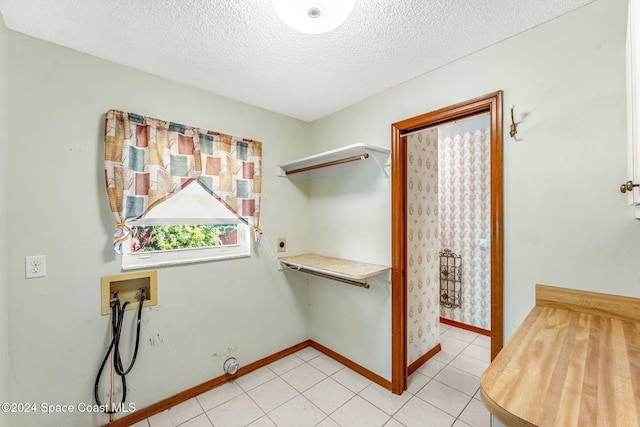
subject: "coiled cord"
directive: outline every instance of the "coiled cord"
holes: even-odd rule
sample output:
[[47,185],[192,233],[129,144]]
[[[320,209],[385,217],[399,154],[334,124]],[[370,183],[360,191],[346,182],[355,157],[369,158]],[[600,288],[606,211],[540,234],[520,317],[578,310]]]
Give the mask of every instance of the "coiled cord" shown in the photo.
[[123,367],[122,361],[119,350],[119,344],[126,307],[131,302],[127,301],[122,306],[116,292],[111,302],[112,316],[112,320],[111,324],[113,337],[103,360],[98,371],[94,387],[94,395],[96,403],[106,414],[113,414],[117,412],[113,406],[109,408],[101,403],[99,396],[99,386],[100,378],[110,356],[114,350],[113,363],[115,371],[121,379],[122,385],[122,398],[118,407],[122,407],[126,399],[126,375],[130,372],[134,365],[136,360],[139,346],[141,323],[141,315],[144,302],[146,298],[146,293],[144,289],[140,289],[140,298],[137,316],[137,326],[135,346],[131,362],[126,370]]

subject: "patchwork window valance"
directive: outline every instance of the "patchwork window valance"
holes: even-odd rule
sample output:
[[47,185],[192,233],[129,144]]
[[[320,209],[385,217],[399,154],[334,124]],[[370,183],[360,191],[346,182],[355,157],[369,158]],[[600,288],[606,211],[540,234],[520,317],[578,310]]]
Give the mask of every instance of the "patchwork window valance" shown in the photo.
[[122,244],[129,236],[129,228],[127,224],[145,216],[152,208],[176,194],[195,180],[208,192],[235,214],[245,223],[252,226],[259,234],[262,156],[262,143],[180,124],[111,109],[106,115],[105,132],[105,177],[109,203],[117,225],[114,235],[114,249],[121,254]]

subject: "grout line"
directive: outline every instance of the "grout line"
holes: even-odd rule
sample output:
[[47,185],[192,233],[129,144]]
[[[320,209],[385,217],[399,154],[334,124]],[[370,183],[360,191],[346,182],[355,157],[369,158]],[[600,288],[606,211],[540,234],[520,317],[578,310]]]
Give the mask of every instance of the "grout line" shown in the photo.
[[[360,394],[375,383],[371,382],[357,393],[332,377],[348,367],[344,366],[337,371],[329,375],[314,366],[309,362],[321,356],[321,353],[315,355],[306,361],[295,353],[292,355],[299,359],[302,363],[282,372],[281,374],[277,373],[267,365],[266,368],[276,376],[246,391],[238,384],[235,384],[243,393],[216,406],[217,407],[227,403],[243,394],[247,396],[260,410],[263,414],[255,420],[251,421],[252,423],[265,416],[275,424],[275,422],[269,414],[292,400],[301,396],[319,411],[326,416],[318,423],[321,423],[328,419],[334,421],[330,416],[350,402],[357,396],[373,406],[389,417],[388,421],[385,421],[385,425],[392,420],[404,426],[405,425],[395,418],[394,418],[412,399],[416,398],[426,403],[435,407],[434,405],[422,399],[416,395],[425,387],[433,381],[446,385],[458,391],[460,391],[453,387],[440,381],[435,379],[447,366],[475,377],[475,375],[459,369],[450,364],[459,357],[470,345],[474,343],[477,337],[469,342],[450,336],[450,337],[466,343],[466,346],[457,352],[449,352],[455,356],[445,363],[441,361],[435,360],[444,366],[435,372],[432,377],[426,375],[417,371],[418,375],[422,375],[427,378],[427,382],[414,393],[407,392],[410,397],[390,415],[383,409]],[[328,414],[323,410],[319,408],[316,404],[304,395],[304,393],[326,379],[331,378],[354,395]],[[295,390],[296,395],[275,407],[268,412],[264,411],[260,405],[249,395],[250,391],[267,383],[277,377]],[[321,372],[323,376],[321,380],[315,383],[302,392],[285,380],[282,376],[291,371],[304,365],[305,364]],[[196,395],[195,400],[203,412],[178,425],[178,427],[190,421],[204,413],[210,423],[214,425],[213,421],[209,417]],[[455,418],[454,423],[460,420],[460,416],[469,406],[474,399],[475,393],[469,397],[464,407]],[[450,326],[447,330],[442,333],[441,336],[445,334],[454,327]],[[483,361],[472,356],[466,355],[469,357],[479,361]],[[150,427],[150,422],[147,418],[145,423]],[[467,396],[465,392],[460,392]]]
[[[256,406],[263,414],[263,415],[249,422],[249,424],[250,424],[256,421],[261,418],[265,415],[269,415],[268,414],[253,398],[249,393],[250,392],[244,392],[244,393]],[[267,383],[271,381],[276,378],[273,378],[251,389],[252,390],[256,389],[262,385]],[[273,373],[278,377],[277,374]],[[280,404],[278,407],[281,406]]]
[[467,408],[471,403],[471,399],[465,406],[460,413],[456,418],[456,421],[455,419],[454,424],[459,420],[464,423],[467,424],[467,423],[462,420],[460,420],[460,417],[462,414]]
[[[326,378],[324,378],[318,382],[312,385],[302,392],[300,391],[275,372],[274,373],[275,375],[286,384],[294,390],[297,394],[297,395],[291,398],[270,410],[269,412],[271,412],[276,409],[288,402],[299,396],[303,396],[306,400],[306,396],[303,395],[303,393],[314,387],[318,384],[326,379]],[[302,366],[302,364],[295,367],[297,368],[301,366]],[[309,364],[309,366],[313,367],[314,366]],[[268,412],[264,412],[267,414],[268,416]],[[305,362],[303,362],[307,364],[309,363]],[[286,372],[290,372],[291,370],[290,370]],[[313,405],[313,402],[309,402],[312,403]],[[316,406],[315,403],[314,406]],[[325,376],[326,377],[326,373]]]
[[[469,373],[459,369],[454,366],[451,366],[451,363],[467,349],[480,335],[476,334],[477,335],[472,341],[468,342],[466,346],[459,351],[455,352],[455,355],[449,362],[445,363],[441,362],[444,366],[434,374],[434,376],[422,387],[418,390],[414,396],[415,397],[424,401],[417,394],[427,385],[433,381],[437,382],[460,392],[467,396],[467,394],[455,388],[436,379],[435,377],[447,367],[450,367],[475,377],[475,375]],[[453,424],[457,422],[464,411],[469,405],[472,401],[477,390],[470,397],[466,404],[457,416],[453,417],[455,418]],[[449,328],[442,333],[441,332],[441,336],[456,327],[449,326]],[[447,336],[450,338],[457,339],[458,341],[467,342],[456,338],[453,336]],[[442,349],[446,352],[448,350]],[[444,412],[448,414],[445,410]],[[429,404],[429,402],[425,402]]]

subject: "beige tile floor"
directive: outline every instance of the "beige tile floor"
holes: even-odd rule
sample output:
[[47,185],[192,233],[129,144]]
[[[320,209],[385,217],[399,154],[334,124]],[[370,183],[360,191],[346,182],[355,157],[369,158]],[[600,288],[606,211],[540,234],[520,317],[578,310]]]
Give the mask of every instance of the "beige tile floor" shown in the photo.
[[410,378],[407,391],[399,397],[325,355],[310,347],[196,397],[134,425],[134,427],[274,427],[303,427],[307,426],[330,427],[436,427],[443,426],[466,427],[490,427],[490,417],[479,397],[479,378],[490,362],[490,338],[441,324],[441,339],[442,351],[416,371]]

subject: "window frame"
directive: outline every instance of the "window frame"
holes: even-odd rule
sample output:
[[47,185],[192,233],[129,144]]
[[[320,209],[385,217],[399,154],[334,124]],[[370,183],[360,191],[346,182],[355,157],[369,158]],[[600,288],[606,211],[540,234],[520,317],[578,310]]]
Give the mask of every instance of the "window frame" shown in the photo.
[[[242,223],[237,223],[238,228],[237,239],[238,243],[229,245],[199,248],[189,248],[159,251],[148,251],[131,253],[131,238],[129,237],[123,244],[123,253],[121,258],[122,270],[128,270],[177,265],[206,262],[221,260],[251,257],[251,248],[250,227]],[[175,223],[168,219],[164,225],[178,224],[183,223],[182,219],[176,218]],[[143,224],[129,224],[132,225],[145,225]]]

